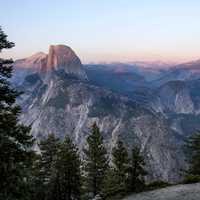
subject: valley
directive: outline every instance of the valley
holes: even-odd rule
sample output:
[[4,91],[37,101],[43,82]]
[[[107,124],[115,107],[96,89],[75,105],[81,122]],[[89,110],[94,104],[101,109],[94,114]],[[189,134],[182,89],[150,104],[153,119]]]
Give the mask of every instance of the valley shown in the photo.
[[[92,122],[97,122],[104,137],[106,145],[110,151],[118,139],[122,139],[129,149],[134,143],[139,145],[147,161],[147,168],[149,173],[147,180],[161,180],[174,183],[181,180],[179,170],[184,168],[184,156],[182,150],[183,140],[188,136],[199,128],[199,107],[200,103],[199,99],[200,95],[197,88],[198,76],[188,77],[188,72],[192,73],[189,68],[181,67],[171,67],[163,69],[156,67],[150,67],[118,63],[114,64],[100,65],[82,65],[80,60],[71,48],[63,45],[51,45],[48,54],[38,53],[28,58],[15,61],[15,73],[12,79],[13,84],[18,83],[18,89],[25,92],[18,100],[23,109],[21,117],[21,121],[28,125],[32,124],[31,132],[36,138],[45,138],[49,133],[53,133],[63,139],[67,133],[82,150]],[[191,118],[194,119],[190,125]]]

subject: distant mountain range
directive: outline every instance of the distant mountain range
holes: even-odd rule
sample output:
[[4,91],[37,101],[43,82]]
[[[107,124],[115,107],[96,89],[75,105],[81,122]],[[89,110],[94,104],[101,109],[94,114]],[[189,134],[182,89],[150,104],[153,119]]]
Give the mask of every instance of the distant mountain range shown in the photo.
[[147,159],[147,168],[149,172],[148,180],[160,180],[172,182],[176,182],[180,180],[180,169],[185,166],[183,153],[182,149],[183,139],[189,135],[194,131],[200,129],[200,61],[161,68],[161,63],[154,67],[154,63],[144,63],[120,63],[87,65],[83,65],[78,57],[72,49],[64,45],[50,45],[48,54],[38,53],[28,58],[15,61],[14,75],[11,81],[20,90],[26,92],[18,100],[23,109],[21,120],[27,124],[32,124],[32,133],[39,138],[45,137],[48,133],[53,133],[62,138],[67,134],[82,148],[85,142],[85,138],[89,133],[89,129],[92,123],[96,121],[105,138],[105,142],[109,150],[114,146],[118,138],[121,138],[130,149],[133,144],[140,144],[141,150]]

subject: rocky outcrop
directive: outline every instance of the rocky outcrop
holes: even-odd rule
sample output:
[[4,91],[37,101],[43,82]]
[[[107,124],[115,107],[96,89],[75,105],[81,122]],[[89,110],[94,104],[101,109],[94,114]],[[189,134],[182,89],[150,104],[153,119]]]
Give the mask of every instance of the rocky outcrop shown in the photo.
[[158,111],[165,113],[169,113],[186,114],[191,114],[195,112],[194,104],[192,98],[190,94],[190,91],[188,87],[184,81],[170,81],[160,87],[157,91],[155,95],[155,100],[152,104],[153,108]]
[[83,67],[80,60],[75,53],[70,47],[63,45],[52,45],[49,47],[49,51],[47,61],[47,70],[57,70],[62,69],[68,74],[74,75],[82,79],[87,79],[86,73],[84,72]]
[[48,54],[43,53],[41,52],[37,53],[30,57],[24,59],[16,60],[14,64],[14,68],[16,72],[13,78],[14,83],[15,82],[21,82],[22,78],[24,80],[25,76],[26,76],[32,73],[37,73],[45,75],[47,72],[49,75],[49,72],[54,71],[63,71],[67,74],[83,80],[87,80],[87,76],[84,70],[80,60],[73,50],[69,47],[64,45],[50,45]]

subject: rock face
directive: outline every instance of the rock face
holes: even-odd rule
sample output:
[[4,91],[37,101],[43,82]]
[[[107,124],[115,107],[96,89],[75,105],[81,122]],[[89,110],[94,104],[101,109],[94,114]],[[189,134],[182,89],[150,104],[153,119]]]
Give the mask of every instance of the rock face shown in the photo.
[[179,146],[176,142],[175,136],[168,128],[165,119],[162,118],[128,99],[112,93],[112,92],[90,85],[88,83],[69,77],[66,73],[65,75],[56,73],[52,74],[47,84],[37,75],[31,75],[27,77],[22,89],[26,93],[19,101],[23,108],[23,113],[21,119],[25,124],[32,124],[32,133],[39,138],[44,137],[50,133],[54,133],[62,139],[67,133],[78,145],[81,150],[85,142],[85,138],[89,134],[92,123],[96,121],[105,139],[105,142],[109,150],[114,146],[118,138],[121,138],[129,148],[135,143],[141,145],[141,150],[146,157],[149,174],[148,180],[157,180],[159,179],[172,182],[179,180],[179,168],[183,165]]
[[71,48],[67,46],[63,45],[52,45],[49,47],[49,51],[47,61],[47,70],[54,70],[63,69],[67,74],[71,74],[83,79],[87,79],[86,73],[84,72],[83,67],[80,60]]
[[182,81],[178,80],[174,81],[170,81],[164,84],[160,87],[154,93],[153,97],[150,102],[150,106],[155,112],[160,113],[164,116],[168,122],[170,128],[178,134],[179,139],[186,137],[200,129],[200,91],[199,93],[200,87],[200,80],[198,79],[196,80],[192,80]]
[[155,102],[153,103],[154,109],[159,111],[161,112],[170,113],[185,114],[194,113],[195,111],[194,104],[191,97],[189,88],[188,88],[186,83],[183,81],[170,81],[163,85],[157,90],[157,94],[155,95],[156,99],[157,102]]
[[[133,66],[121,64],[119,69],[119,64],[105,65],[93,65],[86,66],[87,74],[91,83],[102,87],[110,89],[121,94],[126,95],[144,107],[149,108],[166,119],[169,128],[176,133],[177,137],[181,140],[200,129],[200,61],[195,61],[197,62],[188,63],[166,69],[144,68],[137,69],[137,66]],[[121,71],[120,74],[115,74],[115,70]],[[122,71],[126,71],[126,77],[123,72],[121,75]],[[133,77],[139,77],[136,79]]]

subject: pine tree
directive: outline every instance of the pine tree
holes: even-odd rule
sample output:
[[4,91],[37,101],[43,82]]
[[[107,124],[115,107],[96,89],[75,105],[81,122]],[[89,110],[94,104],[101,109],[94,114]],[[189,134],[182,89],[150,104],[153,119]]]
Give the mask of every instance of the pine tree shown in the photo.
[[51,177],[52,173],[52,169],[55,162],[56,157],[59,144],[59,139],[54,136],[56,135],[52,134],[49,134],[48,137],[40,141],[39,146],[41,152],[40,163],[39,162],[40,166],[41,175],[43,176],[43,180],[44,184],[48,186],[48,185],[50,182]]
[[87,141],[87,146],[88,147],[83,150],[85,158],[84,162],[84,166],[85,184],[84,186],[86,190],[86,193],[93,199],[96,195],[101,193],[102,189],[102,185],[106,170],[108,166],[107,152],[105,147],[104,146],[103,142],[103,138],[97,125],[94,123],[92,127],[92,131],[91,135],[88,136]]
[[37,154],[36,154],[34,158],[34,159],[31,171],[30,187],[31,189],[31,200],[44,200],[45,198],[45,191],[44,187],[43,178],[41,171],[41,155]]
[[200,133],[198,132],[189,137],[189,138],[186,142],[185,147],[185,151],[187,160],[189,167],[188,165],[188,169],[186,172],[186,181],[189,182],[195,182],[200,181]]
[[144,168],[145,166],[145,164],[143,156],[141,155],[140,150],[137,146],[136,146],[132,148],[130,164],[129,171],[129,183],[128,181],[129,191],[132,192],[139,191],[143,190],[145,184],[144,180],[144,176],[148,174],[147,173]]
[[113,186],[113,191],[114,193],[123,194],[121,195],[126,194],[127,190],[128,173],[129,165],[129,159],[127,150],[124,145],[122,141],[119,140],[114,148],[113,147],[112,153],[113,171],[113,176],[114,182],[112,188]]
[[[114,196],[115,198],[117,194],[118,196],[119,190],[119,180],[116,175],[116,170],[115,172],[114,168],[109,166],[109,167],[106,172],[103,182],[102,195],[104,198],[105,199],[113,199]],[[120,193],[119,195],[121,195]]]
[[[19,122],[20,107],[16,105],[16,98],[21,94],[12,88],[10,84],[8,79],[12,77],[12,66],[13,60],[8,60],[0,59],[0,199],[28,199],[29,195],[29,183],[28,183],[30,171],[29,171],[32,160],[34,153],[31,149],[34,141],[32,136],[30,134],[30,127],[25,126]],[[8,41],[7,37],[4,33],[0,27],[0,52],[4,49],[8,49],[13,47],[15,45],[13,43]]]
[[57,156],[54,168],[54,180],[53,178],[54,184],[54,192],[55,192],[52,199],[57,200],[55,199],[62,200],[78,200],[80,199],[81,179],[81,174],[80,170],[81,162],[79,156],[77,147],[74,145],[69,137],[66,137],[63,143],[60,144],[58,149]]
[[35,160],[32,171],[33,173],[32,187],[34,197],[31,199],[38,199],[38,195],[39,196],[41,200],[46,199],[51,199],[52,193],[52,180],[53,168],[55,163],[59,142],[60,142],[58,138],[56,138],[54,134],[49,134],[47,138],[42,139],[39,143],[40,153],[35,159]]

